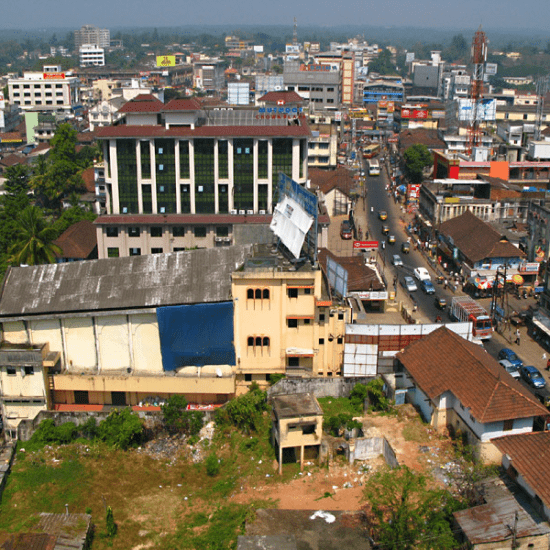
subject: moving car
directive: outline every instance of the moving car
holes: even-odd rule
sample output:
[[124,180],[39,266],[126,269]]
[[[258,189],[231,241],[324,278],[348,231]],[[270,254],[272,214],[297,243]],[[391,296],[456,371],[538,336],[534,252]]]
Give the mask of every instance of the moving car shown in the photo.
[[527,382],[531,386],[535,388],[543,388],[546,384],[546,382],[539,371],[533,366],[521,366],[519,370],[521,378]]
[[422,291],[429,295],[430,294],[435,294],[435,288],[431,281],[429,280],[422,280],[420,283],[420,287]]
[[504,348],[499,351],[498,356],[498,360],[506,360],[508,361],[517,368],[523,367],[523,362],[512,349]]
[[341,238],[345,240],[348,240],[352,238],[352,233],[351,224],[349,220],[343,220],[341,224],[340,233]]
[[407,242],[403,242],[401,246],[401,251],[406,254],[408,254],[410,251],[410,242],[406,241]]
[[434,302],[436,307],[441,310],[443,310],[446,308],[447,304],[447,302],[445,298],[441,297],[436,297]]
[[417,287],[415,282],[413,278],[408,276],[405,276],[403,280],[403,285],[405,289],[409,292],[413,292],[417,290]]
[[416,279],[420,281],[427,280],[431,280],[429,273],[427,269],[423,267],[418,267],[414,269],[413,274]]
[[388,243],[391,245],[395,244],[396,241],[396,237],[393,235],[389,235],[388,239]]
[[395,266],[403,266],[403,262],[400,256],[398,255],[393,255],[392,260],[392,264]]
[[379,213],[379,218],[382,222],[383,221],[387,220],[388,215],[386,211],[382,210]]
[[517,366],[513,365],[509,360],[503,359],[499,361],[499,363],[511,376],[515,378],[519,378],[520,377],[520,373]]
[[383,225],[382,228],[382,234],[387,235],[389,233],[390,229],[388,225]]

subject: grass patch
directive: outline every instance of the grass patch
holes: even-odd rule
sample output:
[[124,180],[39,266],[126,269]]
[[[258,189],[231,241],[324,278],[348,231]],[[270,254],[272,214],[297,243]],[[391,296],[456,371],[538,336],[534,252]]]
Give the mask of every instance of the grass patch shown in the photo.
[[353,416],[358,416],[362,414],[360,410],[356,408],[348,398],[343,398],[325,397],[323,398],[319,398],[318,401],[322,409],[325,416],[335,416],[342,413],[347,413]]
[[423,424],[418,420],[410,420],[403,428],[402,435],[405,441],[409,441],[421,443],[425,443],[429,441],[429,435],[427,426]]

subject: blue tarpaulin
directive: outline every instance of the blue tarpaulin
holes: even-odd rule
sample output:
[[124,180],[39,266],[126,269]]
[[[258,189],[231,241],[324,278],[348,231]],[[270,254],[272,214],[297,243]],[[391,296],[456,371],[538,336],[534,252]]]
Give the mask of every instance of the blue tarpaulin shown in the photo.
[[157,316],[163,365],[163,370],[170,371],[186,366],[223,365],[235,365],[233,310],[233,302],[222,303],[174,306],[157,308]]

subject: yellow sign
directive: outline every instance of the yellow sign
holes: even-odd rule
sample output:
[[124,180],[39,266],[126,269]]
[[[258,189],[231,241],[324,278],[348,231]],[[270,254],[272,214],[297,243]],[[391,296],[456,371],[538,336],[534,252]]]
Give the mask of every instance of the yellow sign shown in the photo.
[[157,56],[156,59],[156,63],[157,67],[166,67],[175,66],[176,64],[176,57],[174,56],[169,55],[165,55],[163,56]]

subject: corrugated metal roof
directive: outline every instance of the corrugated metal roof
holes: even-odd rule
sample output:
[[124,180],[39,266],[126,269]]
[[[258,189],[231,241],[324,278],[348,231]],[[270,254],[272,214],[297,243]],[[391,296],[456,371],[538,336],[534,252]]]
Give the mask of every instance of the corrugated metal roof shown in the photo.
[[107,259],[58,264],[11,268],[6,276],[0,299],[0,318],[72,312],[157,307],[170,305],[226,301],[230,298],[231,284],[230,274],[244,263],[245,259],[253,250],[253,245],[243,245],[172,253]]

